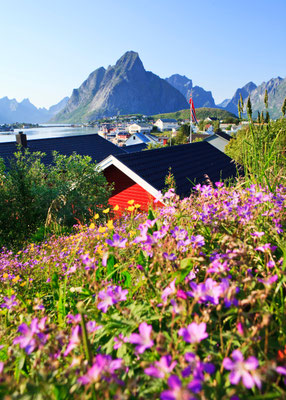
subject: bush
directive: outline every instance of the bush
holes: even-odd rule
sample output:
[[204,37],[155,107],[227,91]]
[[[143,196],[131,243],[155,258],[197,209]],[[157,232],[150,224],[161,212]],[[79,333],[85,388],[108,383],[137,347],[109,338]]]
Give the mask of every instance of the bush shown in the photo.
[[46,166],[42,161],[44,154],[39,152],[31,153],[26,150],[15,153],[15,158],[11,160],[8,172],[4,173],[0,166],[1,181],[0,194],[0,246],[16,247],[28,240],[41,227],[49,227],[52,232],[55,227],[69,228],[78,223],[86,223],[94,213],[101,213],[102,207],[106,207],[110,193],[110,189],[103,175],[96,170],[96,164],[91,162],[91,157],[84,157],[74,154],[69,157],[63,156],[55,153],[52,165]]

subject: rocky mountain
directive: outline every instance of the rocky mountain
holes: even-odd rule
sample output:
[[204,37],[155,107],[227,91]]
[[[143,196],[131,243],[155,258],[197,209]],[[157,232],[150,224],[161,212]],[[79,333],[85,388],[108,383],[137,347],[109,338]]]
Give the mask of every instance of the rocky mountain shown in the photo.
[[206,91],[202,88],[198,86],[193,86],[192,80],[183,75],[175,74],[166,79],[164,79],[183,94],[187,101],[189,101],[191,95],[193,98],[194,104],[196,108],[207,107],[216,107],[211,91]]
[[138,113],[147,115],[151,115],[163,112],[172,112],[188,107],[188,103],[182,94],[167,82],[151,72],[146,71],[139,57],[138,53],[132,51],[128,51],[118,60],[114,66],[109,66],[106,70],[102,67],[92,72],[79,88],[74,90],[66,106],[56,117],[51,120],[54,122],[81,122],[103,117],[108,117],[120,114],[134,114]]
[[268,93],[268,110],[271,118],[275,119],[281,117],[282,113],[281,110],[284,100],[286,97],[286,78],[282,79],[281,77],[277,77],[272,79],[267,82],[264,82],[251,92],[250,97],[252,105],[253,115],[255,118],[257,115],[257,111],[265,111],[264,98],[266,88]]
[[280,77],[272,79],[257,86],[252,82],[250,82],[246,85],[241,88],[237,89],[232,99],[225,100],[217,106],[238,115],[238,102],[241,94],[245,104],[249,95],[250,95],[252,105],[253,117],[256,118],[257,112],[266,111],[264,103],[264,97],[266,88],[268,92],[268,103],[269,107],[268,110],[271,118],[275,119],[280,117],[282,115],[281,110],[282,105],[286,96],[286,80]]
[[252,82],[250,82],[241,88],[238,88],[235,93],[231,99],[225,100],[222,103],[218,104],[218,107],[225,109],[230,112],[236,115],[238,115],[238,102],[240,98],[240,93],[242,96],[243,100],[246,100],[253,90],[254,90],[258,87]]
[[31,103],[28,98],[18,103],[16,99],[9,99],[8,97],[4,97],[0,99],[0,124],[20,122],[31,123],[45,123],[61,110],[67,103],[69,97],[63,98],[57,105],[52,106],[48,109],[44,108],[38,108]]

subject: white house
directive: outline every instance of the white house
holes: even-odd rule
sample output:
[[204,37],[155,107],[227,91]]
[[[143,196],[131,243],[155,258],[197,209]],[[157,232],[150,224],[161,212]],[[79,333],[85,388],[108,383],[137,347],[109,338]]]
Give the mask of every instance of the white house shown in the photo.
[[160,142],[159,141],[158,138],[154,136],[149,134],[145,134],[136,132],[137,133],[131,134],[131,136],[126,140],[125,145],[128,146],[135,145],[144,143],[148,145],[150,143],[156,144]]
[[156,126],[157,127],[160,132],[161,130],[161,132],[165,130],[170,131],[174,129],[178,129],[179,125],[175,119],[159,119],[155,122],[154,126]]
[[128,132],[131,134],[139,132],[140,133],[150,133],[152,130],[152,126],[147,124],[141,123],[136,123],[129,125],[127,128]]

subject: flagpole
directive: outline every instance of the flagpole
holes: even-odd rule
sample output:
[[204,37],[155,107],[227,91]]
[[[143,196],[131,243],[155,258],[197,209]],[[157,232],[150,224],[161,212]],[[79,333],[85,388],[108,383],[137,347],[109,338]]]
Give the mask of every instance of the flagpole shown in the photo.
[[190,99],[190,143],[192,143],[192,96]]

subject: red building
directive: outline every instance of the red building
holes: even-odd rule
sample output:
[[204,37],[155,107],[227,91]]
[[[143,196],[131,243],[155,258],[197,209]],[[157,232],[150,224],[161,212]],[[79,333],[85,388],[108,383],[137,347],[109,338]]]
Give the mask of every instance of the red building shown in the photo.
[[104,160],[98,165],[109,182],[114,184],[114,190],[109,201],[112,206],[118,205],[120,209],[120,213],[128,207],[128,201],[134,200],[134,204],[141,204],[141,210],[147,210],[149,205],[153,204],[155,208],[164,204],[153,201],[160,196],[160,191],[166,188],[165,180],[170,171],[174,177],[176,184],[176,193],[182,197],[188,197],[192,189],[195,184],[206,182],[206,176],[213,182],[223,180],[237,175],[237,168],[233,161],[226,155],[206,142],[199,142],[188,144],[151,150],[118,155],[111,155]]

